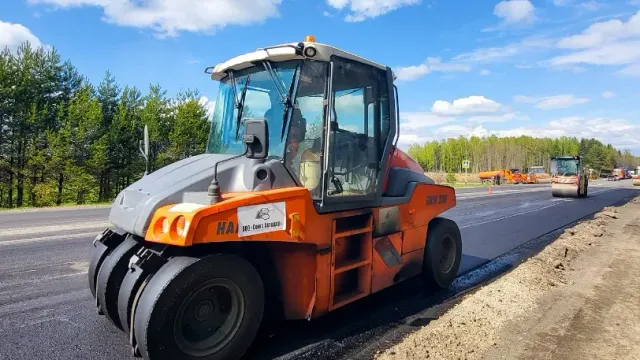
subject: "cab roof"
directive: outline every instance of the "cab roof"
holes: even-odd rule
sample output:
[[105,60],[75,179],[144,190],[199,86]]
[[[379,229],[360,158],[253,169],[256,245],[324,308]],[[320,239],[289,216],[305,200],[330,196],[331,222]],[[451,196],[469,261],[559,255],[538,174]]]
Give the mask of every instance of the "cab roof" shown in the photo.
[[[256,61],[269,60],[274,62],[278,62],[296,59],[303,59],[308,58],[301,54],[295,48],[301,46],[304,48],[313,47],[316,49],[316,54],[309,58],[315,60],[329,62],[334,55],[375,67],[385,71],[387,67],[364,58],[328,45],[309,41],[305,41],[297,43],[290,43],[272,46],[265,48],[260,48],[253,52],[237,56],[207,69],[207,73],[210,73],[213,80],[219,81],[226,77],[228,69],[238,71],[253,66]],[[394,73],[393,78],[397,79]]]
[[580,160],[580,156],[555,156],[551,158],[553,159],[551,160]]

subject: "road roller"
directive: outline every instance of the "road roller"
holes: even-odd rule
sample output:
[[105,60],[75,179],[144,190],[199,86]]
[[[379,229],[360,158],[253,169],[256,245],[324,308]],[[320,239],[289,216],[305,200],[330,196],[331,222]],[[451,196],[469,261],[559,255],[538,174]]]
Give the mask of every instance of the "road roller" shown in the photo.
[[[205,153],[180,160],[145,175],[118,194],[109,213],[110,226],[95,238],[87,279],[97,312],[124,334],[134,355],[149,360],[168,359],[231,360],[243,357],[261,331],[284,320],[315,319],[413,277],[421,277],[430,289],[446,288],[455,280],[463,253],[459,225],[440,215],[457,205],[454,188],[435,184],[412,158],[398,148],[399,124],[398,94],[391,68],[334,47],[316,42],[312,35],[301,41],[267,47],[235,57],[204,71],[220,85]],[[143,154],[148,154],[148,141],[144,141]]]
[[551,179],[552,195],[555,197],[575,197],[582,198],[587,197],[588,192],[589,178],[584,168],[583,159],[579,156],[558,156],[551,159]]

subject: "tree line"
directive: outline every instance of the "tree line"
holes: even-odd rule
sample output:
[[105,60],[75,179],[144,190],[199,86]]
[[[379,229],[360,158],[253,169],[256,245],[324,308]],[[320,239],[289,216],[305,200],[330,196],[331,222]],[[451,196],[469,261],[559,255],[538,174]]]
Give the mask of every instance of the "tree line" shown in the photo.
[[177,160],[204,152],[210,125],[205,104],[201,103],[198,90],[185,90],[170,98],[158,83],[150,85],[146,93],[135,87],[119,85],[111,74],[107,71],[103,80],[96,86],[80,74],[70,61],[63,61],[55,49],[33,48],[27,42],[13,52],[6,48],[0,53],[0,207],[45,206],[73,203],[80,204],[110,201],[124,188],[142,176],[145,170],[145,163],[138,149],[144,125],[148,126],[150,139],[149,170],[152,171]]
[[[0,54],[0,207],[47,206],[69,203],[81,204],[111,201],[119,192],[144,174],[145,163],[138,150],[144,124],[148,126],[150,140],[149,172],[173,162],[205,151],[211,120],[197,90],[185,90],[172,97],[159,84],[151,84],[145,94],[136,87],[119,85],[108,71],[97,86],[80,74],[70,61],[63,61],[56,50],[42,47],[35,49],[26,43],[14,51],[5,48]],[[633,167],[640,165],[640,159],[627,151],[622,152],[595,139],[578,140],[574,138],[540,139],[525,136],[505,138],[492,137],[461,137],[410,146],[409,153],[426,171],[461,172],[463,159],[471,160],[471,172],[505,168],[526,168],[537,165],[548,167],[552,155],[580,154],[585,157],[586,164],[598,170],[607,170],[622,165]],[[216,147],[219,136],[213,134],[210,146]]]
[[509,168],[526,169],[532,166],[544,166],[548,171],[552,156],[579,155],[583,157],[586,166],[600,172],[610,171],[615,168],[625,166],[634,169],[640,164],[640,158],[635,156],[628,150],[620,151],[609,144],[605,145],[597,139],[579,139],[571,137],[563,137],[555,139],[547,138],[535,138],[527,136],[513,137],[501,137],[493,136],[481,138],[477,137],[460,137],[438,141],[432,141],[422,145],[416,144],[410,146],[409,153],[427,172],[445,172],[449,173],[464,172],[462,165],[464,160],[470,160],[469,172],[477,172]]

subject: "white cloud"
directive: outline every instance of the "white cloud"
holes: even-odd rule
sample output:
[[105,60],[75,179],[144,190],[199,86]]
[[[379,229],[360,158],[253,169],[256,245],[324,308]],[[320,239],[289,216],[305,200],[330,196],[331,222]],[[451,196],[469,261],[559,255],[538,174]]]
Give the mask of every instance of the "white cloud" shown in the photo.
[[429,112],[404,112],[400,114],[401,125],[401,129],[408,130],[414,130],[431,127],[438,126],[455,121],[456,119],[455,117],[451,117],[443,116]]
[[560,39],[557,43],[558,48],[568,49],[574,51],[557,56],[549,60],[548,64],[554,67],[579,64],[616,66],[628,66],[617,73],[624,75],[634,75],[635,66],[640,64],[640,10],[626,21],[619,19],[613,19],[592,24],[581,33]]
[[40,47],[42,44],[40,40],[26,27],[20,24],[0,21],[0,51],[6,47],[8,47],[10,51],[14,51],[23,43],[28,41],[33,48]]
[[551,70],[558,71],[570,71],[577,74],[586,72],[587,70],[585,67],[576,65],[567,64],[564,64],[560,65],[555,65],[550,68]]
[[479,62],[484,63],[501,61],[514,56],[521,55],[534,51],[547,50],[551,49],[554,43],[552,39],[541,37],[529,37],[517,42],[498,47],[491,47],[479,48],[475,50],[457,55],[453,59],[454,61],[465,62]]
[[590,101],[590,99],[586,97],[577,97],[573,95],[557,95],[542,99],[536,106],[537,107],[543,110],[547,110],[567,108],[575,105],[584,104]]
[[229,25],[246,25],[262,22],[267,19],[279,16],[278,7],[282,0],[246,0],[240,1],[230,0],[88,0],[27,0],[31,3],[38,3],[51,5],[63,8],[90,6],[102,8],[105,21],[119,25],[140,28],[151,28],[160,36],[177,36],[180,31],[197,32],[211,32]]
[[567,117],[556,120],[549,122],[549,127],[553,129],[570,130],[579,127],[583,119],[582,117],[575,116],[571,117]]
[[619,19],[613,19],[606,21],[593,24],[580,34],[566,37],[559,40],[557,45],[562,48],[569,48],[574,49],[589,48],[615,40],[635,37],[640,36],[640,10],[625,23]]
[[201,96],[199,100],[199,103],[206,109],[207,113],[207,118],[210,119],[212,118],[215,109],[216,101],[213,99],[209,99],[209,98],[205,96]]
[[440,58],[430,57],[424,63],[417,65],[395,68],[394,72],[398,79],[398,80],[409,81],[414,80],[427,75],[432,72],[442,72],[446,73],[453,72],[467,72],[471,70],[471,66],[466,64],[450,63],[444,63]]
[[328,5],[338,10],[348,9],[349,13],[345,17],[345,21],[350,22],[360,22],[370,18],[374,18],[388,13],[403,7],[419,4],[422,0],[326,0]]
[[466,64],[444,63],[440,60],[442,59],[438,58],[431,57],[427,59],[427,64],[432,71],[443,72],[467,72],[471,70],[470,66]]
[[450,116],[462,115],[483,114],[492,114],[500,112],[504,110],[504,108],[500,103],[482,96],[469,96],[469,97],[457,99],[452,102],[450,102],[443,100],[439,100],[435,101],[432,107],[432,112],[439,115]]
[[528,116],[524,114],[516,112],[509,112],[504,114],[490,115],[483,115],[473,116],[467,119],[467,122],[472,123],[501,123],[510,121],[515,120],[529,120]]
[[481,125],[472,124],[464,125],[455,124],[427,129],[427,132],[406,134],[408,144],[415,143],[421,144],[427,141],[463,136],[468,137],[475,136],[484,137],[494,135],[500,137],[509,137],[530,136],[536,138],[558,138],[564,136],[580,138],[595,138],[606,144],[611,144],[620,149],[626,148],[640,150],[640,138],[634,135],[640,130],[640,126],[624,119],[608,118],[596,118],[586,119],[582,117],[574,116],[551,121],[537,126],[525,126],[503,129],[491,129]]
[[598,2],[594,0],[589,0],[591,1],[586,1],[579,4],[578,3],[578,8],[583,10],[590,11],[596,11],[600,9],[603,5]]
[[492,72],[488,71],[490,70],[484,69],[480,71],[479,74],[485,76],[489,75]]
[[618,74],[630,76],[640,76],[640,63],[636,63],[625,67],[622,69],[618,71]]
[[568,7],[570,6],[575,7],[581,10],[590,11],[596,11],[603,7],[603,4],[595,0],[590,0],[576,3],[576,0],[553,0],[554,5],[560,7]]
[[555,57],[549,62],[553,66],[559,65],[576,64],[607,65],[623,65],[640,62],[640,41],[629,41],[625,42],[618,42],[610,44],[599,45],[589,49]]
[[556,6],[562,7],[567,6],[572,3],[573,0],[553,0],[553,4]]
[[402,148],[406,149],[409,145],[416,144],[423,144],[433,140],[433,138],[424,136],[420,136],[414,133],[406,133],[401,130],[400,135],[398,139],[398,145]]
[[398,80],[410,81],[417,79],[426,75],[430,73],[429,67],[425,64],[418,65],[404,67],[400,67],[393,70]]
[[522,103],[533,103],[538,108],[544,110],[562,109],[581,104],[589,103],[590,99],[586,97],[578,97],[574,95],[570,94],[562,94],[560,95],[551,96],[543,97],[533,97],[529,96],[517,95],[513,97],[514,101]]
[[603,98],[608,99],[616,97],[616,93],[612,91],[603,91],[601,95]]
[[504,0],[497,4],[494,9],[494,14],[503,20],[505,24],[511,24],[525,22],[527,23],[535,21],[535,8],[529,0]]

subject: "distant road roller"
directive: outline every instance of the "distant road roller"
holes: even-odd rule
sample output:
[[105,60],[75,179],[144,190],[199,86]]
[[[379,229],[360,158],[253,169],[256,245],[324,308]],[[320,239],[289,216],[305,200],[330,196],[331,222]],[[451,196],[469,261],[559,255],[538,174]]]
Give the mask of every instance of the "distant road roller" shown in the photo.
[[220,84],[206,153],[178,161],[145,176],[122,191],[114,201],[108,218],[114,226],[96,237],[89,269],[89,285],[99,312],[126,334],[134,354],[148,360],[234,360],[243,356],[262,327],[282,319],[313,319],[415,276],[421,276],[433,288],[447,288],[457,276],[462,254],[461,231],[456,223],[439,215],[457,204],[454,188],[435,184],[415,161],[396,146],[400,128],[397,94],[392,69],[306,37],[305,41],[267,47],[229,60],[205,71]]
[[555,197],[587,197],[588,192],[589,178],[584,168],[583,159],[579,156],[559,156],[552,158],[551,165],[551,173],[552,195]]

